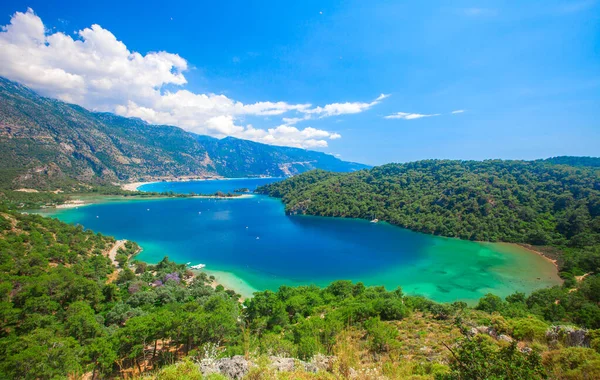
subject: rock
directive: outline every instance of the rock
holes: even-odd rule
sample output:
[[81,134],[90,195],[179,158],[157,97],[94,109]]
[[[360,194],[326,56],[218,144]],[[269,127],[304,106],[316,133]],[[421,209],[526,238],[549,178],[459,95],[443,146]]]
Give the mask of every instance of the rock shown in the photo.
[[[242,356],[235,356],[230,358],[224,358],[216,360],[212,359],[206,359],[201,361],[199,365],[200,370],[204,376],[212,374],[220,374],[234,380],[242,379],[248,373],[250,369],[257,365],[247,360]],[[315,373],[321,370],[326,371],[330,369],[335,358],[331,356],[315,355],[311,362],[306,362],[292,358],[286,358],[274,356],[270,356],[271,367],[280,372],[292,372],[298,369],[302,369],[307,372]]]
[[270,358],[272,367],[281,372],[290,372],[294,371],[295,367],[295,360],[292,358],[283,358],[272,356]]
[[316,372],[320,370],[323,371],[327,371],[331,369],[333,363],[336,359],[336,357],[334,356],[327,356],[320,354],[318,354],[314,356],[309,364],[315,367],[316,369],[315,373]]
[[248,361],[242,356],[238,355],[228,359],[226,358],[218,360],[217,364],[221,374],[233,379],[240,379],[244,377],[248,372],[250,366]]
[[496,331],[493,327],[483,326],[479,326],[475,329],[477,329],[478,333],[486,334],[495,339],[498,339],[498,335]]
[[473,327],[471,328],[467,331],[468,336],[469,335],[470,336],[474,336],[478,334],[479,332],[477,328]]
[[513,341],[513,340],[510,336],[503,334],[502,334],[498,336],[498,340],[503,341],[510,343],[514,342]]
[[301,360],[296,359],[292,358],[285,358],[272,356],[269,358],[271,361],[271,366],[278,371],[283,372],[292,372],[298,369],[302,369],[307,372],[316,373],[320,369],[313,363],[308,363]]
[[231,358],[224,358],[216,360],[203,360],[200,364],[200,369],[203,375],[216,374],[220,374],[234,380],[242,379],[248,372],[252,364],[243,357],[238,355]]
[[553,326],[548,329],[546,333],[546,338],[549,344],[554,345],[560,342],[568,347],[589,347],[590,343],[590,338],[587,329],[579,329],[574,327],[568,326]]

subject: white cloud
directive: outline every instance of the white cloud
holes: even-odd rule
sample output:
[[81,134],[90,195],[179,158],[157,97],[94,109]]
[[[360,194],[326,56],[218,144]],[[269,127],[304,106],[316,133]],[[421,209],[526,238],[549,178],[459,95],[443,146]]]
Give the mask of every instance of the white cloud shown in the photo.
[[[294,124],[312,117],[323,117],[364,112],[388,96],[383,94],[370,103],[353,102],[335,103],[314,107],[310,104],[292,104],[281,101],[264,101],[246,104],[218,94],[202,94],[194,93],[183,88],[187,81],[184,74],[188,69],[188,62],[178,55],[162,51],[143,54],[131,51],[109,31],[96,24],[77,32],[75,38],[60,32],[48,32],[40,18],[29,8],[25,13],[18,12],[13,15],[9,24],[0,29],[0,75],[24,84],[45,95],[81,105],[94,110],[115,112],[120,115],[138,117],[151,123],[175,125],[197,133],[218,136],[233,136],[273,144],[303,147],[327,147],[327,141],[341,137],[339,134],[313,128],[297,129]],[[240,119],[247,115],[268,117],[282,115],[293,112],[293,117],[283,117],[283,125],[274,128],[262,129],[239,125]],[[180,87],[173,91],[173,86]]]
[[441,114],[425,114],[413,113],[400,112],[393,114],[383,117],[386,119],[399,119],[410,120],[423,118],[428,117],[438,116]]
[[355,102],[337,103],[329,104],[323,107],[317,107],[310,109],[303,110],[303,112],[310,114],[316,114],[320,117],[325,117],[342,115],[347,114],[353,114],[363,112],[380,103],[384,99],[390,96],[389,94],[382,94],[370,103]]
[[466,111],[461,109],[459,110],[455,110],[450,113],[452,114],[458,114],[463,113]]

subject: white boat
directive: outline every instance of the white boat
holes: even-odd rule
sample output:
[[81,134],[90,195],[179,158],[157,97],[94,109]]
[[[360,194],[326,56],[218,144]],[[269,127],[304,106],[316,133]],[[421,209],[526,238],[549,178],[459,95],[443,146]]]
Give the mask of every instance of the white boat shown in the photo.
[[196,265],[190,266],[191,269],[198,270],[202,269],[207,265],[203,264],[198,264]]
[[376,218],[372,220],[371,219],[371,223],[377,223],[380,221]]

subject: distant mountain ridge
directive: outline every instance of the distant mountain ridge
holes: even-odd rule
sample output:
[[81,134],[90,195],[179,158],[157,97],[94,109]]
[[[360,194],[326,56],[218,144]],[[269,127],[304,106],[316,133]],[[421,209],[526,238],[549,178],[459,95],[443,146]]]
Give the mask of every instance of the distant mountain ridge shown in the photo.
[[41,96],[24,86],[0,77],[0,186],[7,188],[29,187],[47,189],[67,184],[99,184],[150,179],[209,176],[239,177],[248,176],[284,176],[296,174],[317,168],[330,171],[345,172],[363,169],[369,166],[356,163],[346,162],[328,154],[296,148],[273,146],[230,137],[221,139],[198,135],[173,126],[151,125],[139,119],[122,117],[109,113],[96,113],[79,106]]

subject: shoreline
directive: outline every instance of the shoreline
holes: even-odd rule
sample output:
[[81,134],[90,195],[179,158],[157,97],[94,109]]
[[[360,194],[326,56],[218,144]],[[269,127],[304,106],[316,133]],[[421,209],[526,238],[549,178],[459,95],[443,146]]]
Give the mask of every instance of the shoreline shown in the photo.
[[144,182],[141,181],[137,182],[124,183],[120,185],[121,189],[128,191],[141,191],[138,188],[145,185],[163,182],[185,182],[204,181],[208,181],[212,180],[217,181],[238,180],[249,179],[262,179],[285,178],[283,177],[272,177],[268,176],[250,177],[224,177],[216,176],[214,177],[188,177],[166,178],[160,179]]
[[547,255],[540,251],[535,249],[531,245],[523,243],[507,243],[505,244],[510,244],[521,248],[538,255],[542,257],[553,264],[558,272],[560,272],[560,267],[559,269],[558,261],[547,256]]
[[139,201],[161,200],[170,199],[217,199],[226,200],[247,199],[255,197],[255,194],[240,194],[233,196],[199,195],[181,197],[159,196],[133,195],[122,196],[110,195],[100,195],[88,196],[92,199],[85,199],[85,196],[75,199],[66,201],[65,203],[52,206],[42,207],[41,209],[33,210],[31,211],[45,211],[55,209],[69,209],[104,203],[116,202]]
[[214,289],[220,285],[226,290],[231,290],[240,295],[239,302],[242,303],[247,299],[252,298],[255,292],[259,292],[259,290],[251,286],[244,280],[238,277],[232,272],[212,270],[203,268],[198,270],[191,270],[195,276],[200,273],[204,273],[209,276],[215,278],[208,284]]
[[157,181],[153,181],[149,182],[136,182],[123,184],[121,185],[121,189],[128,191],[139,191],[138,188],[144,185],[150,184],[157,183]]
[[73,200],[69,200],[62,204],[61,204],[54,206],[54,208],[59,209],[66,209],[82,207],[92,204],[84,201],[80,199],[75,199]]
[[[95,195],[88,198],[82,197],[68,201],[66,205],[54,207],[57,209],[74,208],[99,203],[103,203],[124,201],[149,200],[198,198],[234,199],[237,198],[243,199],[255,197],[257,195],[249,194],[244,194],[234,197],[228,197],[205,195],[199,195],[183,197],[155,196],[144,196],[143,194],[135,195],[111,196],[101,196]],[[237,276],[232,272],[223,271],[201,270],[206,273],[215,277],[215,281],[211,285],[215,287],[219,284],[241,295],[244,300],[252,297],[254,292],[258,291],[249,284],[242,278]],[[503,242],[502,243],[480,242],[478,243],[499,244],[519,250],[524,255],[532,253],[546,261],[551,262],[554,266],[544,265],[542,261],[537,261],[548,275],[552,270],[554,276],[559,280],[558,271],[558,262],[552,259],[533,247],[524,244]],[[435,236],[430,234],[425,234],[429,236]],[[446,238],[454,240],[456,238]],[[523,277],[532,277],[530,272],[530,276]]]

